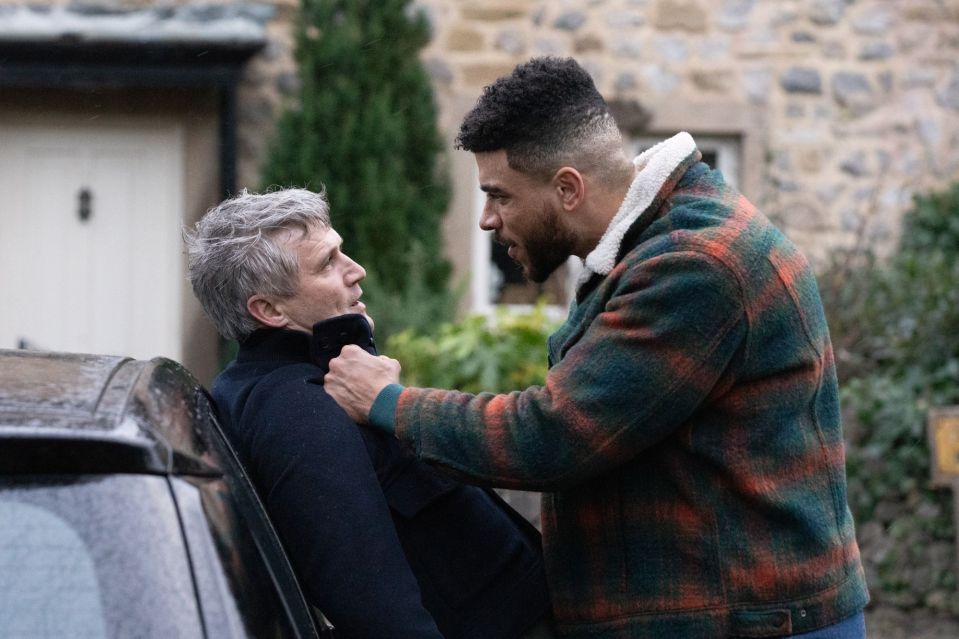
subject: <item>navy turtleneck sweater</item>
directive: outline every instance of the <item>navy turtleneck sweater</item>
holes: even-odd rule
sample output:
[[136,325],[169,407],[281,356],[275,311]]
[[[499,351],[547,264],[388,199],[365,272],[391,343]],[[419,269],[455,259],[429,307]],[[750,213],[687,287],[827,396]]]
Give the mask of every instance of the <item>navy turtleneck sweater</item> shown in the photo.
[[388,638],[505,639],[517,637],[549,610],[538,535],[492,493],[445,478],[406,452],[393,437],[356,425],[321,387],[328,361],[337,355],[344,339],[373,350],[373,344],[341,318],[314,326],[314,337],[298,331],[261,329],[243,343],[236,358],[215,381],[212,391],[225,428],[245,464],[289,554],[309,600],[336,625],[338,638]]

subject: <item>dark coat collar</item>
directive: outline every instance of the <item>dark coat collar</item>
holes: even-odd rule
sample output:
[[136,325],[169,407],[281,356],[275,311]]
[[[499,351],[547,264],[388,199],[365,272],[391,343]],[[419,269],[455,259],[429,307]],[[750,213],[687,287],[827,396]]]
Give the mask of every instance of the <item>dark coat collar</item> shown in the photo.
[[311,362],[326,372],[330,361],[337,356],[345,344],[357,344],[375,356],[376,349],[369,323],[361,314],[348,314],[317,322],[313,327],[313,335],[298,330],[266,328],[258,329],[242,342],[236,359],[238,363],[258,362]]

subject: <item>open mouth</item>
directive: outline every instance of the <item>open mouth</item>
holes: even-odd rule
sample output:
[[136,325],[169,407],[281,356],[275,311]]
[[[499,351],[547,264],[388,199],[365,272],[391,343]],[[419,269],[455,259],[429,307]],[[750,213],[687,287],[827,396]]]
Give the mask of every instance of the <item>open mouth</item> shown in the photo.
[[493,237],[494,241],[503,246],[507,247],[507,252],[510,258],[515,260],[516,256],[517,244],[508,240],[507,240],[497,233]]

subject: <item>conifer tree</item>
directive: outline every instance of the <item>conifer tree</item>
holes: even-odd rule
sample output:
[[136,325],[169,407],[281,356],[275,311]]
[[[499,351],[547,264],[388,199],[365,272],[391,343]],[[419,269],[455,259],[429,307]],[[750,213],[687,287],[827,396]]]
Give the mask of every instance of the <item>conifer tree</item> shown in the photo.
[[298,104],[281,116],[274,145],[263,175],[265,186],[298,186],[316,190],[325,187],[331,204],[332,223],[344,239],[344,250],[367,269],[364,298],[375,320],[378,339],[407,326],[423,329],[451,317],[455,300],[448,290],[450,265],[442,256],[441,220],[449,200],[448,180],[437,168],[444,144],[436,128],[436,109],[429,79],[417,55],[431,35],[424,15],[411,12],[409,0],[302,0],[296,35],[296,54],[302,86]]

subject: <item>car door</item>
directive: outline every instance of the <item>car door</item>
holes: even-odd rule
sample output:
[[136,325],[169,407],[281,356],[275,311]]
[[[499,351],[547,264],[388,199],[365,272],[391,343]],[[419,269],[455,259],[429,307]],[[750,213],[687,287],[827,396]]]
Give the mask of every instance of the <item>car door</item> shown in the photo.
[[208,432],[212,452],[224,474],[215,477],[183,476],[171,478],[171,485],[179,507],[192,563],[204,622],[209,636],[330,638],[335,636],[332,627],[319,611],[312,610],[305,600],[284,550],[246,473],[211,412],[203,428]]

